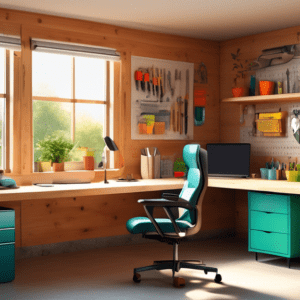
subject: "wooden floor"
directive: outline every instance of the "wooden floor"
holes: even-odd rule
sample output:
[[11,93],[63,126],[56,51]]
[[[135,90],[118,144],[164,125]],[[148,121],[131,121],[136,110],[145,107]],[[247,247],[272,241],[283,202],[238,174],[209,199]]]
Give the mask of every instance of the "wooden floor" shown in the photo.
[[285,299],[300,299],[300,259],[294,259],[291,264],[291,269],[286,268],[286,259],[260,254],[259,258],[260,262],[255,261],[255,254],[247,252],[247,241],[231,238],[189,241],[179,245],[179,259],[202,259],[208,266],[217,267],[223,278],[222,285],[214,282],[214,274],[210,273],[206,275],[201,271],[182,269],[178,275],[186,279],[186,287],[179,289],[172,286],[171,271],[149,271],[142,274],[142,280],[139,284],[132,282],[133,268],[152,264],[153,260],[164,260],[172,258],[172,246],[154,241],[150,243],[107,248],[25,259],[16,261],[16,277],[13,282],[0,284],[0,299],[29,299],[73,299],[179,299],[264,299],[268,300]]

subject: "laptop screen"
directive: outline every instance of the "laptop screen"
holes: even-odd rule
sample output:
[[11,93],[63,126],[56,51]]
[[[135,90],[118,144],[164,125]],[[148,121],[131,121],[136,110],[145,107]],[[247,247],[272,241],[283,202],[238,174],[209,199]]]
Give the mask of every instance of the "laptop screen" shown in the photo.
[[210,144],[207,144],[208,160],[208,176],[245,177],[249,177],[250,169],[250,144],[246,143],[214,143]]

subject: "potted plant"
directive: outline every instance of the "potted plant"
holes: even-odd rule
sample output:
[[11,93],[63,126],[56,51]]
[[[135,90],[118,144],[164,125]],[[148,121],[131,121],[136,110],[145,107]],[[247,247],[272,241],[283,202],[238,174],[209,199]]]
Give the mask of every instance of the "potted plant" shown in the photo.
[[236,53],[231,53],[232,59],[234,60],[233,65],[233,72],[235,69],[235,74],[233,82],[234,82],[234,86],[232,90],[233,97],[240,97],[244,95],[244,83],[245,73],[251,70],[251,63],[248,63],[248,60],[242,61],[240,57],[240,49],[238,48]]
[[177,158],[175,162],[174,163],[174,167],[173,169],[175,178],[176,177],[182,177],[186,174],[185,173],[187,170],[186,166],[183,160],[181,159],[183,158]]
[[67,159],[70,152],[73,148],[73,143],[71,142],[67,139],[61,134],[53,134],[49,136],[47,136],[37,144],[38,148],[40,149],[42,154],[41,155],[40,160],[44,162],[47,161],[52,163],[53,165],[53,171],[55,172],[60,171],[64,171],[64,161]]

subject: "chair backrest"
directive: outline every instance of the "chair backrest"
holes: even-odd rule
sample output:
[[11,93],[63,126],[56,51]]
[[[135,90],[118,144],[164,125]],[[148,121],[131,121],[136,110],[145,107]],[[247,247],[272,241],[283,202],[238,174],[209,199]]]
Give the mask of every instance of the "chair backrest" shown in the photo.
[[188,201],[192,204],[197,208],[195,212],[192,212],[186,209],[183,215],[178,219],[186,221],[194,225],[193,227],[187,230],[186,235],[192,235],[196,233],[200,230],[202,221],[202,214],[201,216],[203,199],[207,188],[208,178],[208,171],[207,154],[207,150],[201,149],[199,144],[191,144],[185,146],[183,150],[183,157],[184,161],[188,168],[187,179],[181,192],[180,197]]

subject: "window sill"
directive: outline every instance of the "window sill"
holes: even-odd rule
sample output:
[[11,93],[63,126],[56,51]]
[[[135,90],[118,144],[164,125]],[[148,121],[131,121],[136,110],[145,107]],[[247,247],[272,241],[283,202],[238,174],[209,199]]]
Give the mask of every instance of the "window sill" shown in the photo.
[[[95,182],[99,182],[104,180],[104,169],[97,169],[95,170],[76,170],[57,172],[50,171],[48,172],[35,172],[28,174],[20,174],[8,173],[4,175],[14,179],[18,186],[31,185],[37,183],[78,183]],[[122,175],[124,167],[120,169],[107,169],[107,179],[117,178]]]

